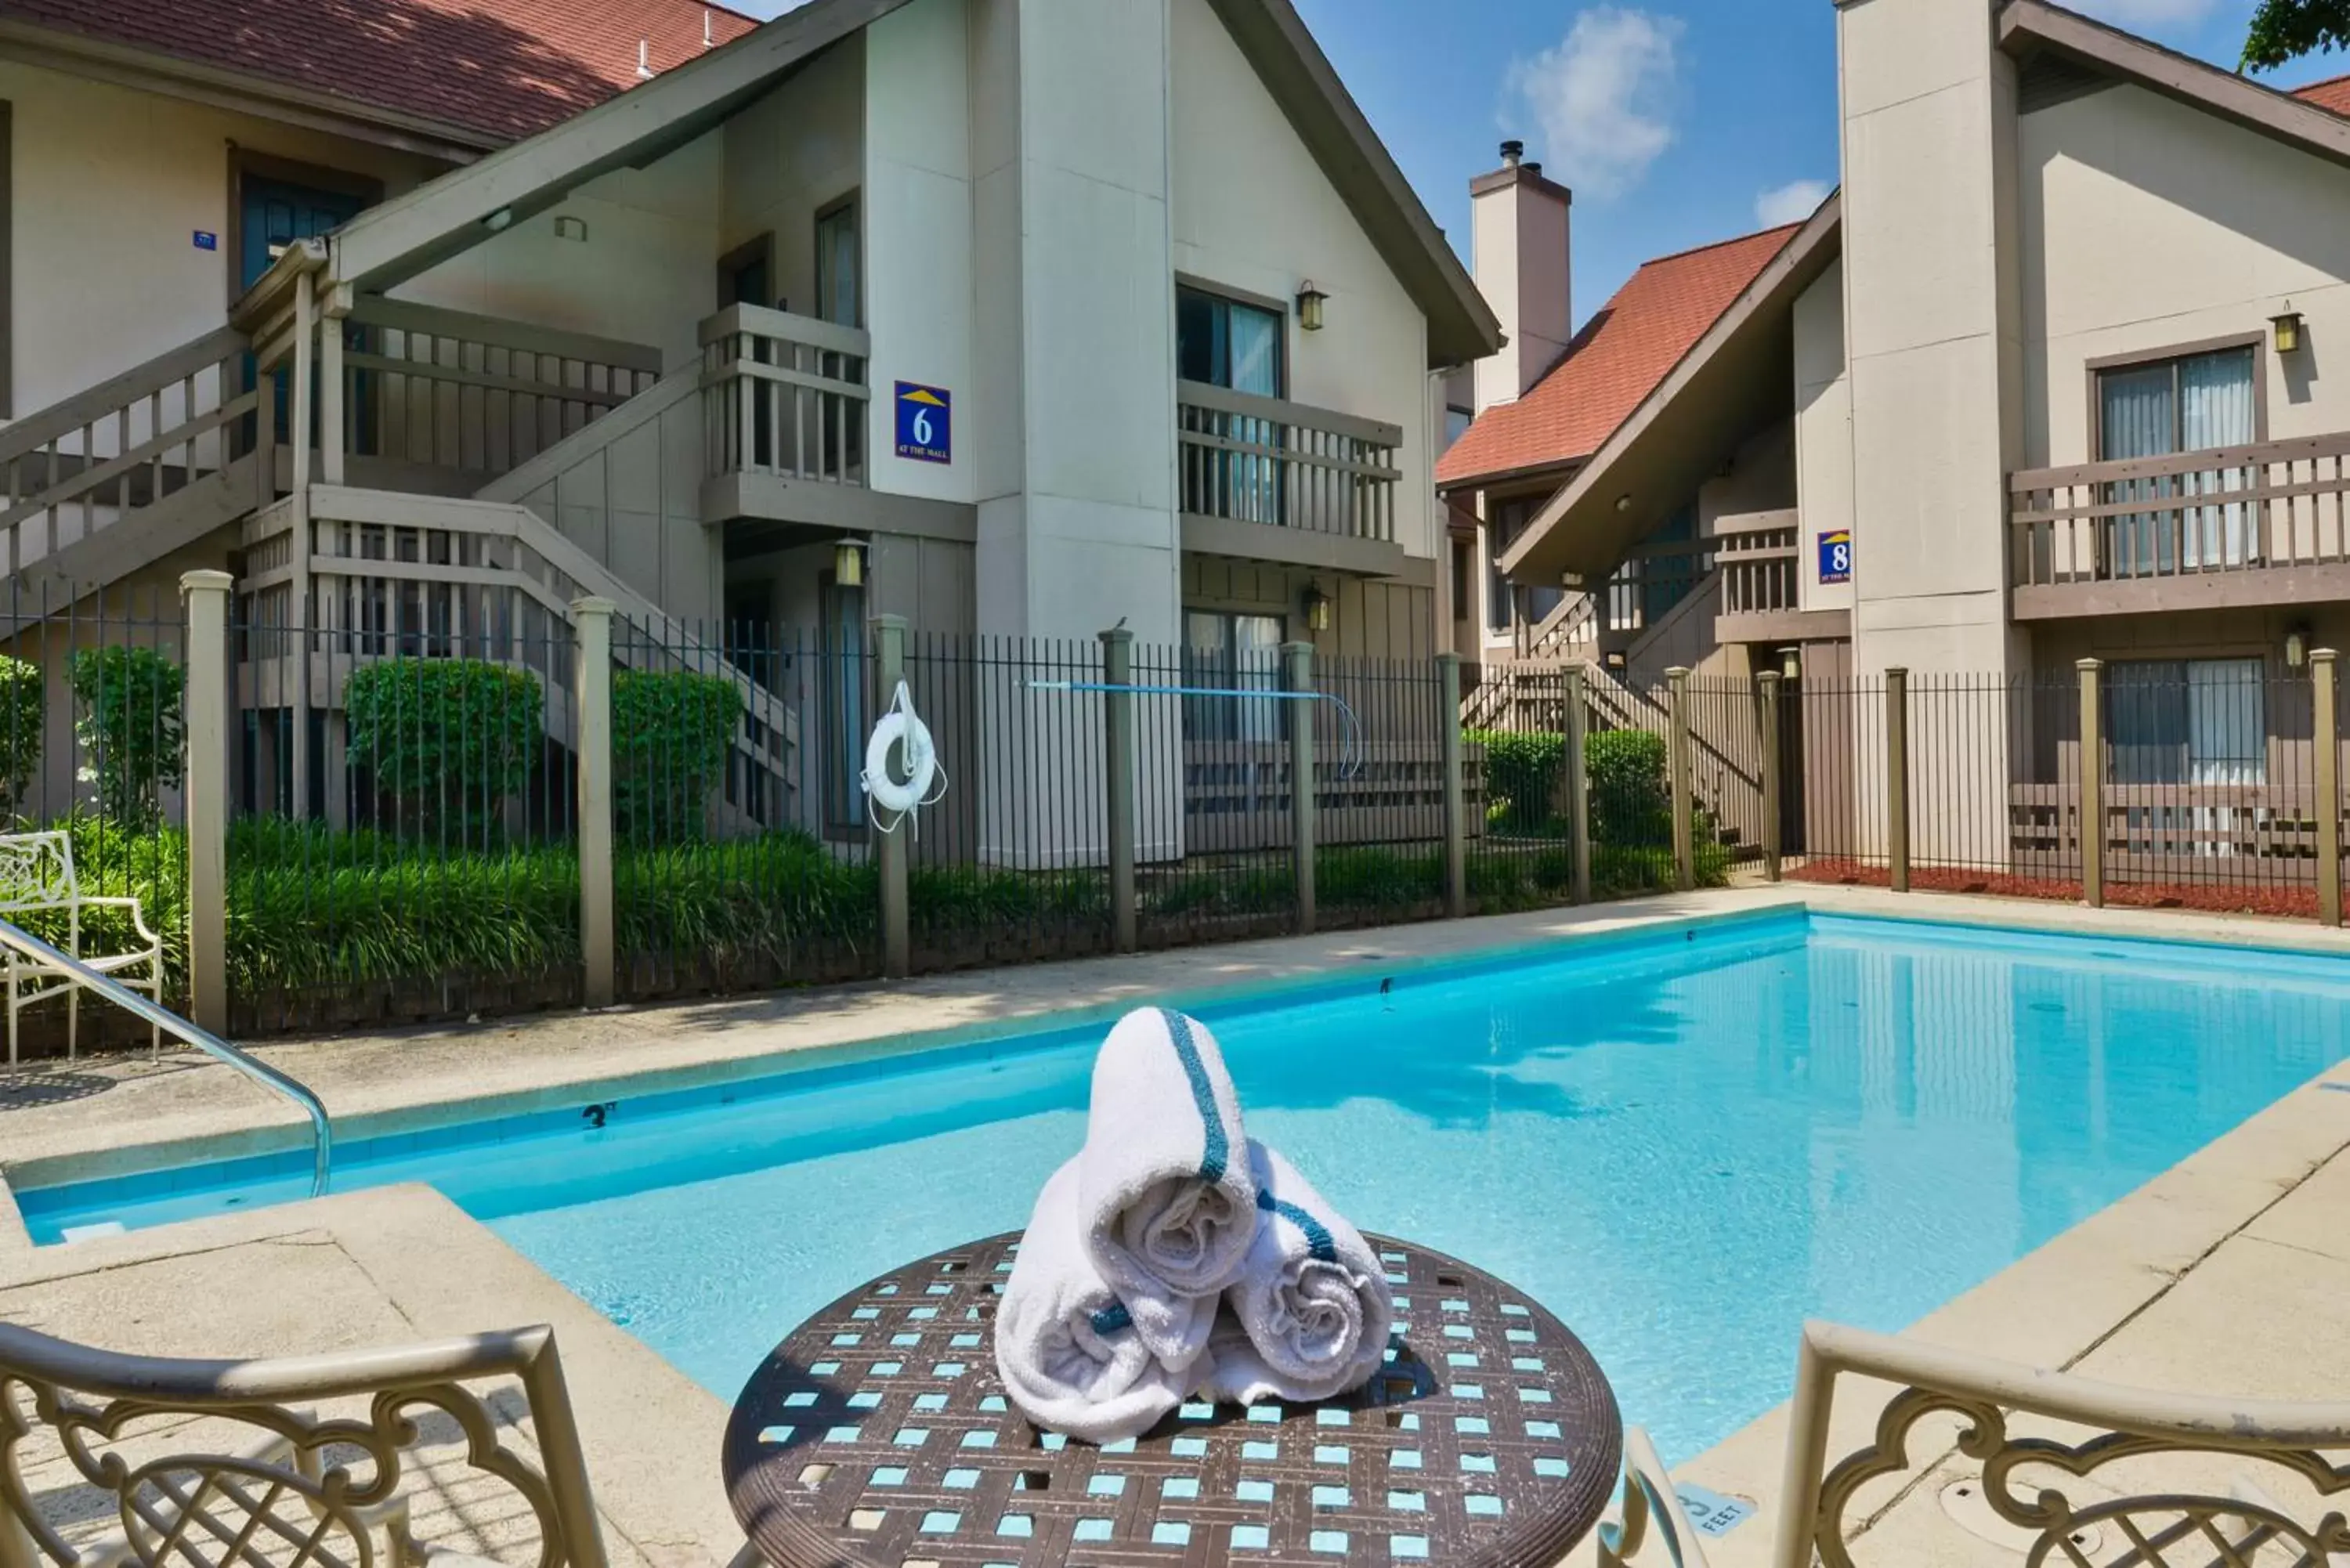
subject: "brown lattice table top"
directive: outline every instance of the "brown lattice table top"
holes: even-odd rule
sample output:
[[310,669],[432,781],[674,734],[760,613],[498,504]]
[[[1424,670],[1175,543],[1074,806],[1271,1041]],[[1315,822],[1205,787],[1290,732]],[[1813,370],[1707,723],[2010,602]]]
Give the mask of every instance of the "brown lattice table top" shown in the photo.
[[1618,1470],[1622,1428],[1614,1395],[1590,1354],[1557,1319],[1506,1283],[1436,1251],[1374,1236],[1398,1297],[1395,1350],[1384,1374],[1358,1394],[1324,1406],[1230,1407],[1189,1405],[1140,1439],[1098,1449],[1035,1430],[1004,1397],[993,1359],[993,1312],[1019,1239],[1003,1235],[912,1262],[847,1295],[795,1331],[754,1375],[733,1409],[723,1458],[730,1500],[747,1534],[774,1568],[1152,1568],[1215,1563],[1320,1568],[1350,1563],[1550,1566],[1579,1542],[1607,1508]]

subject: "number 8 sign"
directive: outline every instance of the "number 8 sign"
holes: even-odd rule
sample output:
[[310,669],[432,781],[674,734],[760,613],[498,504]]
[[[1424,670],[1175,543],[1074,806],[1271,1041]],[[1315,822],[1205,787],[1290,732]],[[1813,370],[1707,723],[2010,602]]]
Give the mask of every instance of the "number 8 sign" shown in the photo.
[[1818,560],[1819,580],[1823,585],[1845,584],[1851,580],[1853,550],[1851,531],[1838,530],[1820,535]]
[[941,464],[952,462],[951,394],[948,389],[899,381],[896,385],[897,433],[896,452],[900,458]]

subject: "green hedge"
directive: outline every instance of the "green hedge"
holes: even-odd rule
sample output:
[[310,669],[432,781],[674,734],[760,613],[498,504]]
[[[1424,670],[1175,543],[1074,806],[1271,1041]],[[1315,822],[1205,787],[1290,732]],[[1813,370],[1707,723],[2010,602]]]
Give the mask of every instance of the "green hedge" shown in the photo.
[[36,773],[43,749],[46,706],[43,670],[36,665],[7,655],[0,655],[0,823],[13,821]]
[[1489,823],[1502,833],[1539,836],[1554,829],[1559,784],[1566,752],[1565,735],[1548,732],[1516,732],[1471,730],[1464,732],[1464,742],[1484,749],[1484,777]]
[[368,772],[380,800],[410,832],[476,842],[490,836],[506,798],[525,789],[538,757],[544,736],[542,691],[536,675],[480,659],[399,658],[353,671],[345,687],[349,763]]
[[723,677],[691,671],[652,673],[623,670],[615,674],[612,690],[615,818],[619,834],[625,841],[649,845],[675,844],[704,837],[708,800],[723,784],[731,747],[743,708],[735,682]]
[[159,790],[181,784],[183,769],[182,697],[185,673],[178,663],[156,649],[116,645],[80,650],[74,655],[69,672],[77,707],[77,734],[82,754],[80,778],[93,786],[99,815],[113,822],[134,827],[151,826],[160,815]]
[[[1643,730],[1594,732],[1586,739],[1586,769],[1589,785],[1591,831],[1596,844],[1669,845],[1671,829],[1668,747],[1664,737]],[[1510,836],[1565,836],[1566,825],[1559,806],[1566,748],[1565,735],[1548,732],[1514,732],[1467,731],[1464,742],[1483,748],[1488,825],[1493,831]]]

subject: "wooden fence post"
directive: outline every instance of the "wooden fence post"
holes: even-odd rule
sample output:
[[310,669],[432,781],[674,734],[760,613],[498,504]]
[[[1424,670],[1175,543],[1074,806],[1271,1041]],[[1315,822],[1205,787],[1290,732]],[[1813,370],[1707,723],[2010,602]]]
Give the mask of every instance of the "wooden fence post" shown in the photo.
[[1908,670],[1897,667],[1886,670],[1887,774],[1886,777],[1887,821],[1891,888],[1898,894],[1911,891]]
[[1766,879],[1773,884],[1783,880],[1781,726],[1782,675],[1778,670],[1765,670],[1759,674],[1763,788],[1762,845]]
[[1465,743],[1461,724],[1461,678],[1460,655],[1449,652],[1436,656],[1440,691],[1443,808],[1445,906],[1448,918],[1463,918],[1468,908],[1467,847],[1467,812],[1465,788]]
[[2085,902],[2093,909],[2105,905],[2106,832],[2105,799],[2107,770],[2101,694],[2103,661],[2094,658],[2078,660],[2081,740],[2079,829]]
[[1675,667],[1667,670],[1669,721],[1669,766],[1672,817],[1672,843],[1677,889],[1685,892],[1693,890],[1696,885],[1690,719],[1689,712],[1689,686],[1691,671],[1686,667]]
[[1590,794],[1587,748],[1588,715],[1586,667],[1571,662],[1564,672],[1564,724],[1565,749],[1562,765],[1565,770],[1569,816],[1569,847],[1572,880],[1570,897],[1576,905],[1589,905],[1593,896],[1592,854],[1593,850],[1589,809]]
[[[1299,934],[1313,934],[1318,923],[1315,875],[1316,826],[1316,775],[1315,759],[1315,702],[1294,699],[1286,701],[1292,793],[1293,852]],[[1294,694],[1315,691],[1314,646],[1308,642],[1292,642],[1282,645],[1286,691]]]
[[229,814],[227,746],[229,708],[228,605],[234,580],[226,572],[199,569],[182,575],[187,643],[184,682],[185,794],[191,1019],[201,1027],[224,1037],[230,1029],[226,971],[225,867]]
[[[873,830],[879,873],[884,978],[908,978],[911,971],[909,861],[911,818],[910,812],[888,832]],[[905,675],[907,620],[899,616],[883,615],[871,618],[871,632],[875,662],[875,695],[869,711],[877,718],[889,707]],[[893,749],[891,766],[899,769],[902,748]]]
[[1106,754],[1108,870],[1116,951],[1134,952],[1139,945],[1136,878],[1137,789],[1133,692],[1128,689],[1133,684],[1134,632],[1122,627],[1101,632],[1105,684],[1104,727]]
[[574,601],[576,731],[577,836],[585,1006],[591,1008],[611,1007],[617,1000],[616,919],[614,887],[613,758],[611,712],[613,601],[590,596]]
[[2314,707],[2315,767],[2318,820],[2318,893],[2321,921],[2331,927],[2343,926],[2342,796],[2340,774],[2341,742],[2336,650],[2323,649],[2311,652]]

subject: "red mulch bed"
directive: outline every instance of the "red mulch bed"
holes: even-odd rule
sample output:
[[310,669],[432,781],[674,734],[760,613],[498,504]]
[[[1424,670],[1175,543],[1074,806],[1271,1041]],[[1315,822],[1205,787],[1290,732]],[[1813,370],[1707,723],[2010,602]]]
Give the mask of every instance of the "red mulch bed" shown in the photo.
[[[2248,914],[2310,919],[2319,916],[2315,888],[2251,888],[2222,885],[2159,885],[2109,882],[2106,890],[2107,906],[2187,909],[2210,913]],[[2084,895],[2081,882],[2040,878],[1965,868],[1913,867],[1910,880],[1912,890],[1983,895],[2050,901],[2080,902]],[[1890,869],[1846,859],[1816,859],[1785,868],[1786,879],[1823,884],[1889,888]]]

